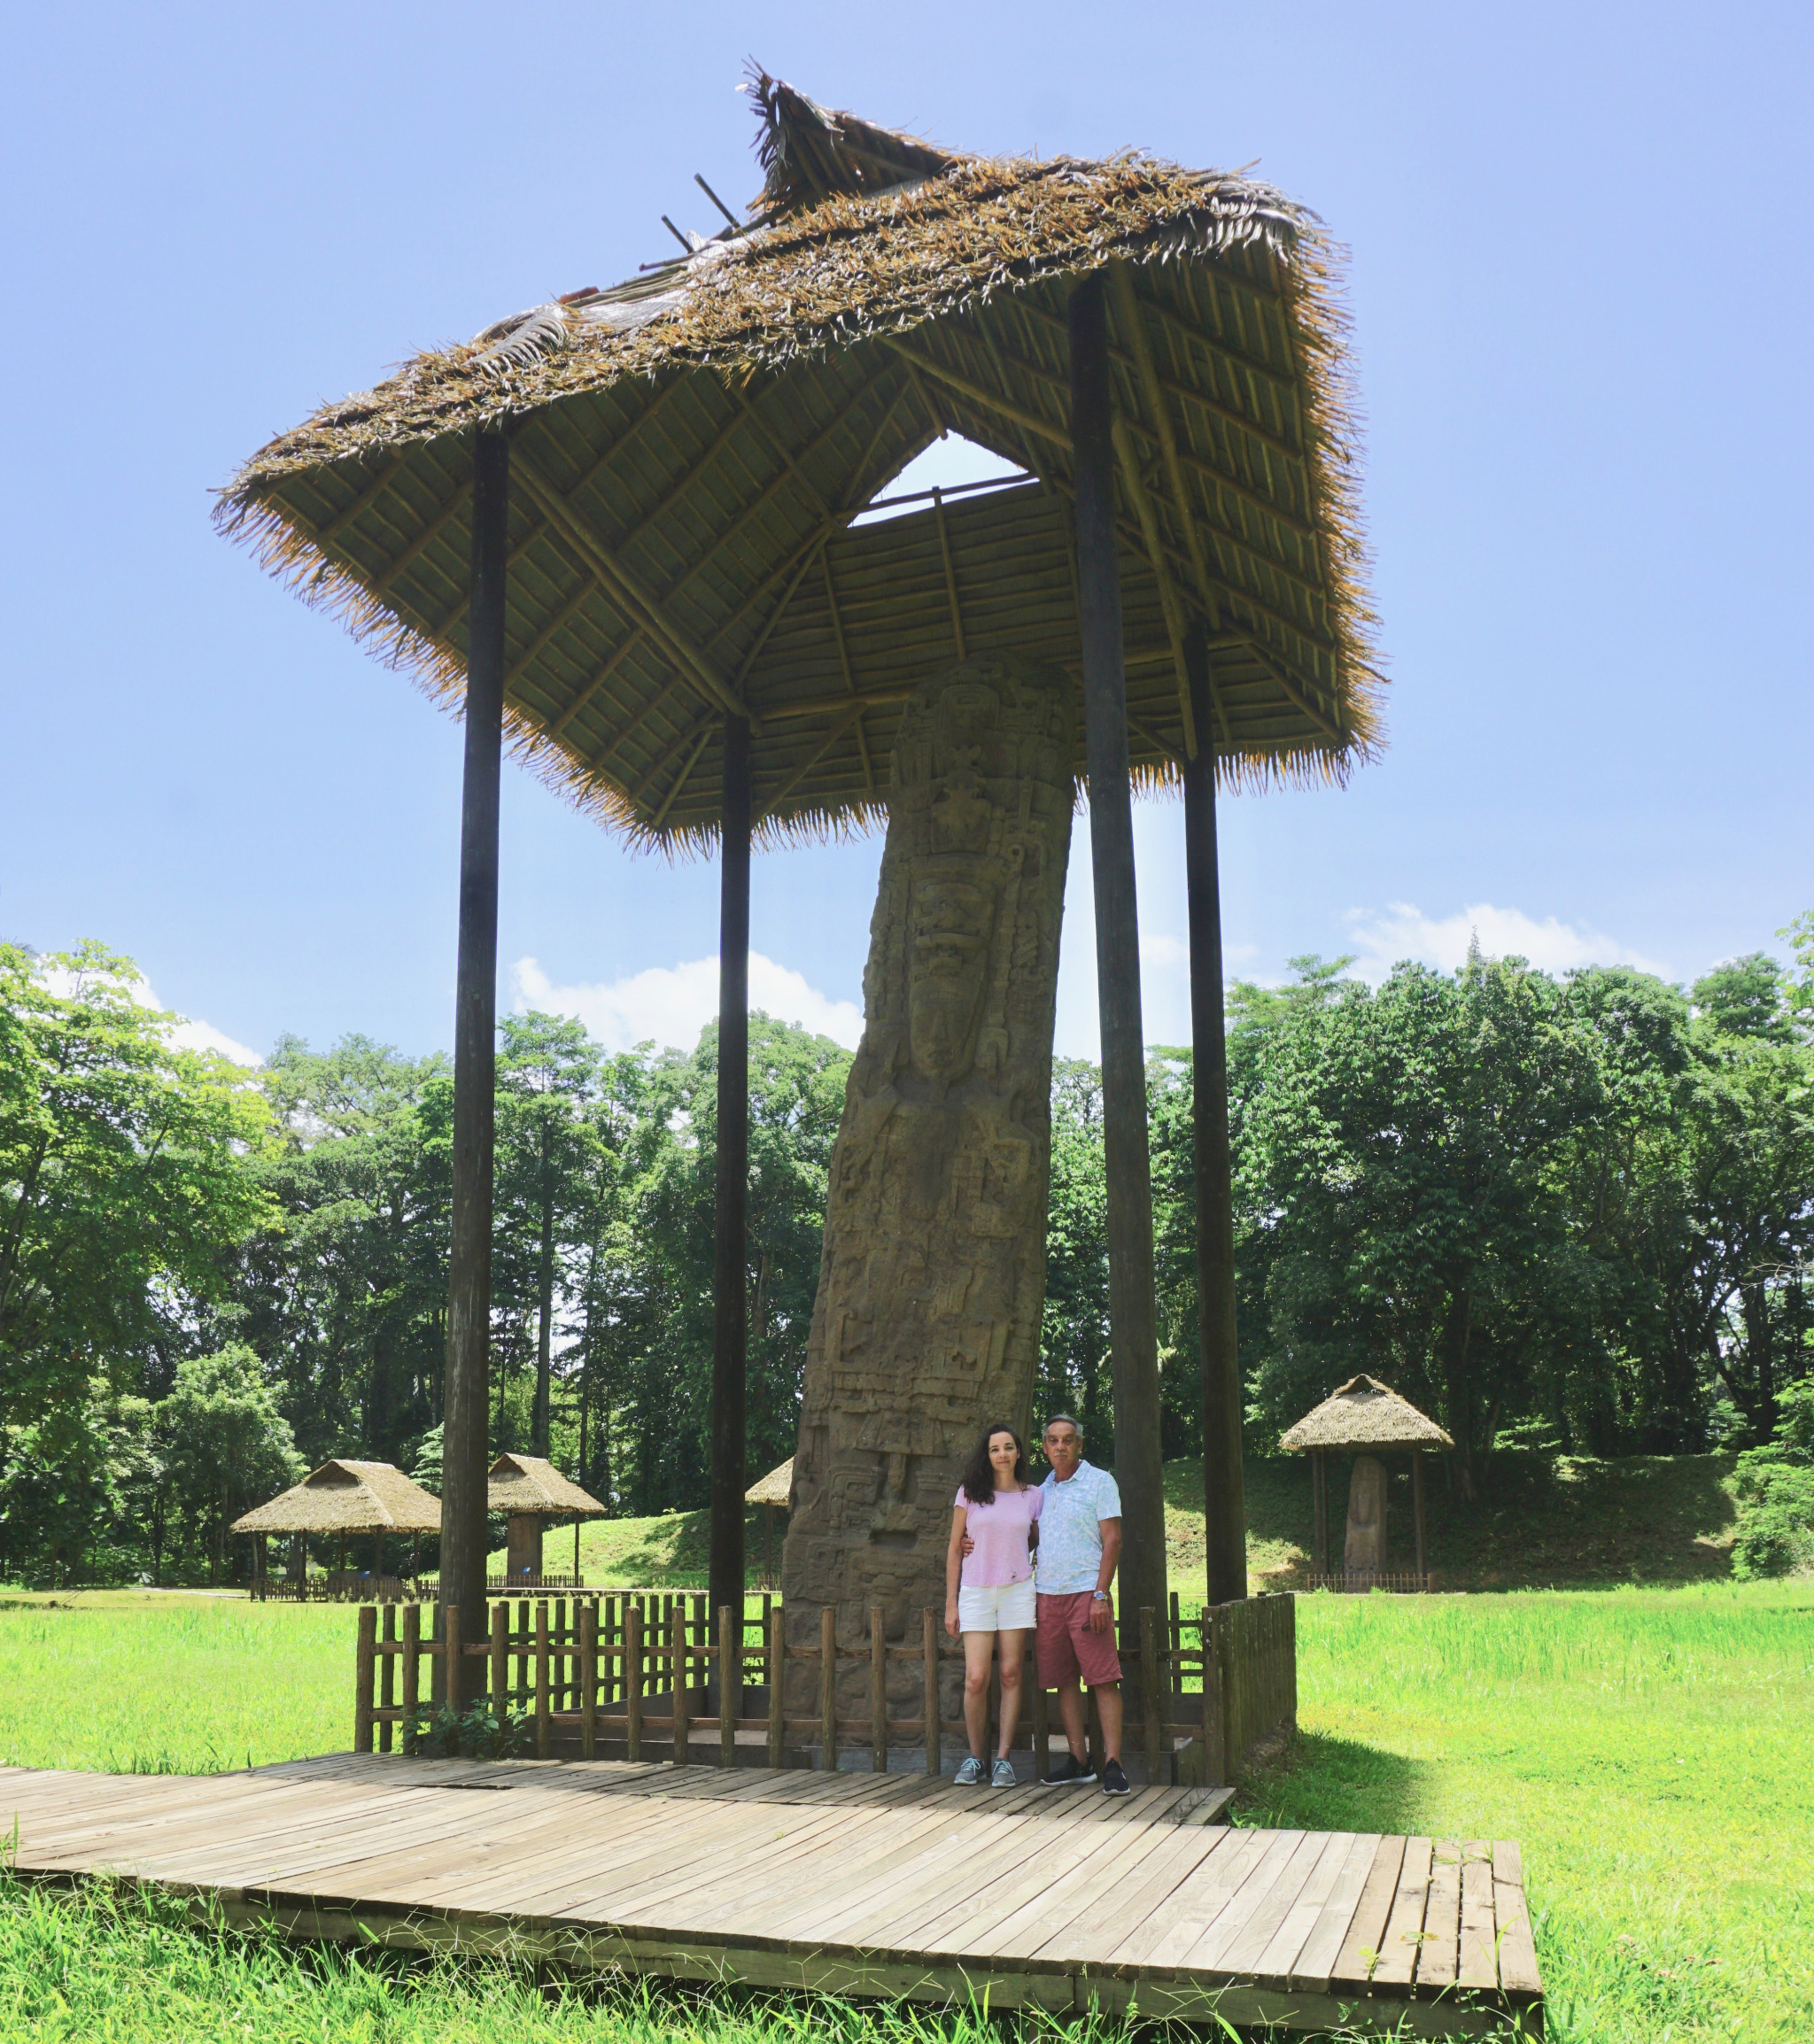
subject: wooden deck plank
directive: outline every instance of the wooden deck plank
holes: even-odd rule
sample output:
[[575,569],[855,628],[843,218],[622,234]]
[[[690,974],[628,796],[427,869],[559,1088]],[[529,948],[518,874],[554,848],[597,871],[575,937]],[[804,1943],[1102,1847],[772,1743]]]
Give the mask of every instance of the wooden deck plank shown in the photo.
[[1428,1899],[1432,1861],[1432,1839],[1415,1837],[1407,1840],[1379,1958],[1371,1976],[1373,1986],[1408,1987],[1415,1971]]
[[1032,1955],[1043,1962],[1084,1963],[1097,1959],[1128,1924],[1144,1923],[1229,1837],[1228,1831],[1186,1824],[1175,1826],[1147,1843],[1146,1853],[1130,1878],[1115,1892],[1091,1902],[1051,1935]]
[[1289,1899],[1293,1899],[1315,1862],[1321,1834],[1283,1831],[1271,1833],[1267,1851],[1221,1914],[1184,1955],[1180,1964],[1194,1972],[1223,1971],[1222,1955],[1239,1941],[1251,1921],[1289,1887]]
[[[1345,1870],[1354,1840],[1352,1833],[1325,1833],[1323,1849],[1301,1890],[1280,1915],[1273,1932],[1246,1968],[1258,1980],[1288,1990],[1296,1977],[1298,1955],[1315,1928],[1326,1903]],[[1231,1955],[1227,1963],[1237,1963]]]
[[1454,1985],[1459,1960],[1461,1892],[1461,1844],[1454,1839],[1438,1839],[1433,1844],[1431,1880],[1415,1971],[1417,1986],[1438,1991]]
[[1493,1886],[1490,1846],[1485,1840],[1468,1840],[1461,1867],[1461,1899],[1459,1960],[1455,1981],[1464,1989],[1494,1988],[1500,1985],[1494,1939]]
[[1355,1986],[1364,1988],[1370,1981],[1381,1951],[1407,1842],[1404,1837],[1386,1836],[1376,1840],[1375,1856],[1329,1978],[1332,1987]]
[[1042,1861],[1045,1879],[1023,1903],[990,1927],[983,1921],[973,1936],[966,1926],[964,1947],[982,1959],[1029,1958],[1107,1895],[1120,1893],[1151,1855],[1151,1843],[1143,1826],[1114,1825],[1108,1830],[1109,1847],[1069,1865]]
[[1211,1854],[1198,1865],[1191,1881],[1174,1890],[1144,1923],[1132,1928],[1104,1955],[1105,1963],[1116,1967],[1136,1964],[1156,1970],[1178,1964],[1229,1901],[1263,1854],[1271,1833],[1229,1830]]
[[1495,1935],[1501,1987],[1517,1996],[1540,1993],[1540,1981],[1523,1883],[1520,1848],[1512,1841],[1498,1840],[1493,1842],[1492,1861]]
[[1331,1974],[1356,1913],[1380,1841],[1369,1834],[1354,1836],[1345,1864],[1322,1909],[1316,1923],[1292,1966],[1290,1986],[1322,1993],[1329,1990]]

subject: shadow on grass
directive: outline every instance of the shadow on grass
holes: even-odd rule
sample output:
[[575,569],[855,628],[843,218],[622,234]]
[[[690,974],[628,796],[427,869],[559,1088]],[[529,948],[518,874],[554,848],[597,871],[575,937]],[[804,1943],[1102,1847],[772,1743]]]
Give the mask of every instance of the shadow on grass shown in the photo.
[[1432,1770],[1412,1759],[1350,1738],[1300,1731],[1276,1759],[1251,1770],[1242,1780],[1237,1804],[1243,1821],[1262,1827],[1387,1833],[1415,1834],[1431,1800]]

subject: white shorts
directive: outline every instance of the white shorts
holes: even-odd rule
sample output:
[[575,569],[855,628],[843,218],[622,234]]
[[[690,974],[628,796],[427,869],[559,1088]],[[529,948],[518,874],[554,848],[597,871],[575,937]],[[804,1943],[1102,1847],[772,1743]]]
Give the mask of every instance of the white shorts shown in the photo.
[[1035,1582],[1030,1576],[1021,1581],[997,1586],[959,1587],[958,1597],[959,1626],[962,1632],[991,1632],[1035,1629],[1037,1610]]

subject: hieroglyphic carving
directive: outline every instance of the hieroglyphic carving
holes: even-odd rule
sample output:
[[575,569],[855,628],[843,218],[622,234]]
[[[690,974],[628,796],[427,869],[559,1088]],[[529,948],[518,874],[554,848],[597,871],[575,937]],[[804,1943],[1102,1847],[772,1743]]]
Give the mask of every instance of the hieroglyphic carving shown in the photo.
[[[1012,660],[965,662],[921,686],[905,708],[895,749],[888,831],[864,981],[865,1032],[851,1071],[832,1165],[821,1275],[809,1345],[784,1580],[789,1639],[816,1645],[819,1607],[834,1605],[841,1644],[864,1642],[871,1605],[883,1606],[890,1638],[918,1640],[922,1607],[942,1607],[950,1502],[975,1428],[993,1416],[1026,1427],[1042,1322],[1050,1150],[1050,1078],[1062,903],[1073,807],[1070,690],[1063,674]],[[916,1670],[901,1666],[899,1692],[915,1693]]]

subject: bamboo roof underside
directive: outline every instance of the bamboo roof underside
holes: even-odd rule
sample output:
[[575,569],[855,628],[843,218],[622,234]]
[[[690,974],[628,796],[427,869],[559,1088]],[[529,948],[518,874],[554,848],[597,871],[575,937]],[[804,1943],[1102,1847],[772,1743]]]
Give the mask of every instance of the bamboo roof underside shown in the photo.
[[560,1473],[549,1460],[523,1454],[501,1454],[488,1470],[487,1512],[504,1514],[603,1515],[609,1508]]
[[749,1488],[745,1494],[745,1504],[789,1508],[794,1459],[790,1457]]
[[439,1533],[441,1508],[439,1500],[391,1464],[340,1459],[324,1463],[292,1489],[236,1520],[233,1533]]
[[1454,1443],[1443,1428],[1390,1388],[1364,1374],[1348,1381],[1282,1436],[1281,1447],[1289,1452],[1315,1451],[1360,1452],[1424,1446],[1449,1449]]
[[[1209,632],[1217,756],[1227,784],[1341,779],[1381,736],[1337,252],[1314,217],[1263,183],[1129,154],[1102,161],[988,158],[938,150],[814,103],[758,74],[764,191],[742,222],[618,287],[573,292],[415,359],[377,387],[329,406],[258,453],[222,494],[221,526],[451,708],[464,699],[472,430],[501,427],[512,437],[506,716],[513,747],[553,786],[638,840],[685,849],[716,840],[725,711],[751,718],[760,840],[858,829],[885,816],[897,708],[919,683],[959,658],[1012,653],[1079,670],[1066,306],[1080,279],[1106,273],[1132,770],[1139,784],[1172,780],[1189,746],[1179,644],[1193,621]],[[942,432],[957,432],[1019,467],[1019,486],[929,498],[880,523],[851,523],[910,461]]]

